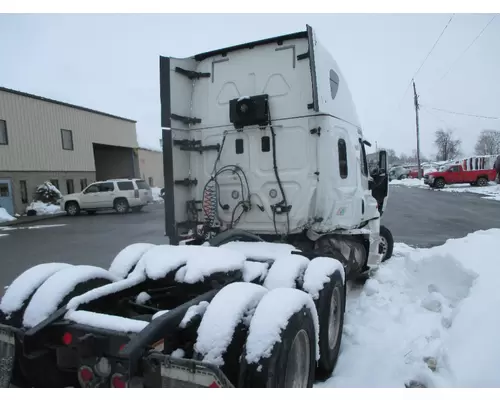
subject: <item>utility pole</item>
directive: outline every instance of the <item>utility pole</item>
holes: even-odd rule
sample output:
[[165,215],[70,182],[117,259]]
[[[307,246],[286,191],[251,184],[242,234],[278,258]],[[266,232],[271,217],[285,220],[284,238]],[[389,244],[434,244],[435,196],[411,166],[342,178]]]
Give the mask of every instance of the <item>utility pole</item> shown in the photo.
[[418,98],[416,90],[416,88],[414,80],[413,81],[414,97],[414,101],[416,117],[416,125],[417,147],[417,158],[418,174],[418,178],[421,179],[422,177],[420,159],[420,144],[419,123],[419,116],[418,112],[419,108]]

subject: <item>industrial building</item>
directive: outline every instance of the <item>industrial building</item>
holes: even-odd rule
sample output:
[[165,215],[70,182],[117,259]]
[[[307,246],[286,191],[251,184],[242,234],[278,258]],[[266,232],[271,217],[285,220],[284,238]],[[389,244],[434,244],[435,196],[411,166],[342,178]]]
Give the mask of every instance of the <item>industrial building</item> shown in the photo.
[[46,181],[50,181],[64,194],[80,191],[93,181],[117,178],[137,178],[142,177],[139,168],[136,127],[136,121],[22,92],[0,87],[0,206],[6,209],[11,215],[15,213],[22,214],[31,201],[36,187]]
[[163,162],[163,154],[161,151],[140,147],[138,150],[139,165],[140,177],[146,181],[152,187],[164,187]]

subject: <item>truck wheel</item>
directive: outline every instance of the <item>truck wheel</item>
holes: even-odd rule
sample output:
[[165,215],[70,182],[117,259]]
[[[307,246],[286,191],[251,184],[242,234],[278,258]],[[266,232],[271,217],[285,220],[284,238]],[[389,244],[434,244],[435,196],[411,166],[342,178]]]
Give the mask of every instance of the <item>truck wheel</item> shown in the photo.
[[380,227],[380,238],[379,253],[383,254],[382,261],[383,262],[391,258],[393,253],[394,240],[392,234],[389,229],[382,225]]
[[445,183],[444,179],[440,178],[439,178],[435,180],[434,185],[435,188],[441,189],[445,187]]
[[65,204],[65,210],[68,216],[76,216],[80,214],[80,208],[79,204],[75,201],[71,201]]
[[248,329],[252,315],[259,302],[268,290],[259,285],[245,282],[236,282],[224,287],[212,300],[205,311],[198,329],[196,342],[194,346],[195,358],[218,365],[233,385],[237,386],[240,373],[240,360],[247,337]]
[[326,379],[330,377],[334,370],[338,359],[342,337],[346,297],[345,290],[344,281],[340,272],[336,270],[319,293],[319,297],[315,302],[318,313],[320,331],[319,332],[319,339],[320,357],[316,369],[316,379]]
[[308,294],[297,289],[285,288],[279,288],[268,292],[261,300],[250,323],[249,332],[242,361],[239,387],[256,388],[299,388],[312,387],[315,373],[316,360],[318,353],[317,343],[318,337],[318,321],[314,303]]
[[478,186],[487,186],[488,184],[488,179],[484,177],[481,177],[477,179],[477,182],[476,180]]
[[115,211],[120,214],[124,214],[128,212],[129,210],[129,205],[127,200],[125,199],[117,199],[116,201],[115,199],[114,207]]

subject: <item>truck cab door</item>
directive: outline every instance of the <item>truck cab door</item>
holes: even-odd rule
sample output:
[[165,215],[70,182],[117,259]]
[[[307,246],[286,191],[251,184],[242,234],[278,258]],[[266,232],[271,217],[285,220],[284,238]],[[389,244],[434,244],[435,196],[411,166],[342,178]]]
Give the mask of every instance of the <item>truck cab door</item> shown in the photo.
[[447,183],[458,183],[462,181],[464,172],[462,172],[461,167],[457,165],[449,168],[447,172],[447,177],[445,178]]
[[388,171],[387,158],[387,154],[385,150],[379,150],[378,168],[371,175],[372,179],[373,179],[370,183],[370,188],[373,196],[377,202],[379,211],[381,215],[385,209],[388,197],[389,183]]

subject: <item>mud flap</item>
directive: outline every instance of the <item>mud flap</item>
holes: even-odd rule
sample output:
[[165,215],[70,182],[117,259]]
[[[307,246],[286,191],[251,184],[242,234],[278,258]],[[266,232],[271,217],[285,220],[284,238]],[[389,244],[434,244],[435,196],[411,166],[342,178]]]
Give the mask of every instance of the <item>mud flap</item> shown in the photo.
[[174,358],[170,356],[159,353],[152,353],[144,359],[144,381],[146,387],[177,388],[232,388],[234,387],[225,375],[217,366],[199,361],[187,359]]
[[15,355],[15,334],[10,328],[0,324],[0,388],[6,388],[10,387],[14,367]]

